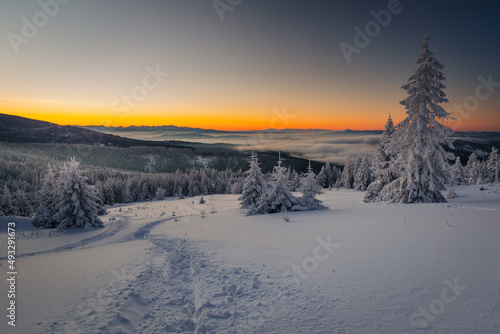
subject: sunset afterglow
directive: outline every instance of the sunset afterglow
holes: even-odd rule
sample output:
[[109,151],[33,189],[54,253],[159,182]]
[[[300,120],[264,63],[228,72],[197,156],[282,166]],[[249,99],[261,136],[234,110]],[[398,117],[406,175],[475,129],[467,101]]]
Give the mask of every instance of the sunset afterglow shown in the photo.
[[[430,45],[436,56],[445,66],[446,92],[450,102],[443,107],[459,119],[451,124],[459,131],[500,131],[499,47],[493,34],[496,18],[485,19],[495,11],[482,8],[480,12],[454,2],[446,5],[440,3],[432,13],[426,12],[427,2],[400,2],[387,27],[378,26],[381,31],[347,57],[340,45],[361,43],[355,29],[375,20],[371,11],[384,11],[388,1],[307,5],[302,2],[246,2],[225,13],[222,20],[210,2],[200,3],[149,0],[141,3],[133,1],[74,1],[60,6],[48,24],[38,27],[36,37],[25,38],[22,17],[30,17],[43,10],[35,1],[1,5],[2,21],[8,38],[4,38],[0,102],[0,112],[47,121],[63,125],[150,126],[170,125],[228,130],[247,130],[296,128],[343,129],[382,129],[389,112],[397,123],[405,117],[404,110],[399,103],[406,95],[400,88],[417,68],[415,62],[420,52],[418,45],[425,32],[431,36]],[[467,13],[472,24],[465,27],[456,18],[459,12]],[[479,88],[481,99],[476,97],[477,88],[490,77],[490,87]]]

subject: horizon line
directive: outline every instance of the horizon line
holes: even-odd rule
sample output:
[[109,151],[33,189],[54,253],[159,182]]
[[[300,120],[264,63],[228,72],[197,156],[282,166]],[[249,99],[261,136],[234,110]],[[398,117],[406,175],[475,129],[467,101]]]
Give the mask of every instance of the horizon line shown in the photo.
[[[358,132],[379,131],[383,131],[383,128],[379,129],[374,128],[368,129],[356,129],[350,128],[338,129],[316,128],[288,128],[282,129],[272,128],[250,129],[226,129],[206,128],[185,126],[181,126],[172,124],[152,125],[137,125],[133,124],[125,126],[121,125],[117,126],[95,125],[89,124],[85,125],[67,124],[63,124],[52,121],[22,116],[14,114],[0,113],[1,114],[44,122],[51,123],[61,126],[87,127],[113,129],[126,129],[132,127],[157,128],[170,127],[214,131],[225,132],[247,132],[270,131],[278,132],[279,131],[333,131],[344,132],[349,131]],[[500,133],[500,129],[496,130],[461,130],[453,131],[454,133],[475,132],[482,133],[480,132],[493,133]]]

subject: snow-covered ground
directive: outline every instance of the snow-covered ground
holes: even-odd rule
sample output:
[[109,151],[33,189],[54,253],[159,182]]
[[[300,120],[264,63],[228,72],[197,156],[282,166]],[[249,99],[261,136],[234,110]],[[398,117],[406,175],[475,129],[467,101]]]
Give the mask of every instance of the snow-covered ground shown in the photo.
[[[208,196],[206,204],[198,204],[199,198],[145,203],[113,207],[104,218],[105,229],[63,233],[31,233],[28,219],[16,219],[16,229],[22,233],[17,240],[17,316],[15,329],[7,324],[6,306],[0,324],[0,333],[396,333],[500,333],[500,186],[487,186],[486,190],[478,191],[478,186],[455,187],[458,197],[445,204],[402,205],[381,203],[367,204],[362,202],[363,193],[348,190],[328,191],[320,197],[331,209],[312,212],[294,212],[288,214],[290,221],[286,222],[283,214],[246,217],[238,205],[237,196],[229,195]],[[6,224],[13,219],[1,217],[0,270],[7,272],[7,245]],[[7,306],[7,283],[0,283],[2,305]]]

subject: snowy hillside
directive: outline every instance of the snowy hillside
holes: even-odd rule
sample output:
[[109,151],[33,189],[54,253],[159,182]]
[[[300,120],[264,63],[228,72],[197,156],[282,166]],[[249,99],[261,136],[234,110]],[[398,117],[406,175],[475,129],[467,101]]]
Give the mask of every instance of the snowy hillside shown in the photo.
[[[328,191],[319,197],[330,210],[288,213],[289,222],[285,222],[283,214],[244,216],[235,195],[205,196],[206,204],[199,204],[199,198],[145,203],[110,208],[107,216],[102,217],[105,229],[60,233],[45,231],[29,232],[32,228],[28,219],[16,219],[17,241],[17,304],[19,310],[15,328],[8,326],[5,318],[0,324],[0,333],[420,333],[500,333],[500,242],[500,186],[486,186],[482,192],[475,186],[455,186],[457,197],[448,203],[408,205],[363,202],[364,193],[350,190]],[[1,217],[0,247],[7,249],[6,224],[14,219]],[[0,289],[1,300],[8,300],[5,280]],[[0,258],[1,270],[8,272],[5,256]]]

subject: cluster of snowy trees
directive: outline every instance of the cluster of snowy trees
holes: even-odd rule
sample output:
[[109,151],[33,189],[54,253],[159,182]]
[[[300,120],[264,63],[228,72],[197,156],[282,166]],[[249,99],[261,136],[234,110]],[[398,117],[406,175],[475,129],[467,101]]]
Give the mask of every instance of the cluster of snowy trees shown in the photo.
[[336,185],[337,188],[342,187],[348,189],[353,189],[361,191],[365,191],[369,185],[373,182],[374,178],[371,168],[372,162],[365,156],[362,157],[358,156],[348,156],[343,170],[340,176]]
[[322,193],[322,189],[310,164],[307,171],[301,178],[299,190],[303,193],[300,198],[292,194],[291,188],[287,176],[287,169],[282,166],[282,159],[279,155],[278,165],[274,167],[270,181],[266,182],[260,168],[257,155],[252,153],[249,169],[242,188],[242,195],[238,198],[241,202],[241,207],[247,210],[248,215],[271,213],[291,211],[298,211],[313,210],[325,208],[320,200],[315,197]]
[[[399,174],[397,169],[393,166],[394,160],[393,156],[387,149],[395,129],[391,118],[389,118],[386,125],[386,128],[381,137],[375,157],[371,160],[365,157],[353,156],[348,156],[345,166],[341,174],[340,181],[336,186],[348,189],[353,189],[361,191],[366,191],[365,198],[365,202],[386,201],[392,199],[387,192],[382,192],[383,187],[398,179]],[[449,166],[450,176],[445,183],[450,186],[459,185],[489,184],[500,182],[499,172],[500,160],[497,149],[494,146],[487,159],[480,161],[475,152],[470,155],[466,166],[462,165],[459,157],[456,157],[452,164]]]
[[451,169],[452,180],[451,185],[464,184],[475,184],[496,183],[500,183],[499,172],[500,161],[497,148],[493,147],[488,159],[480,161],[475,153],[471,154],[465,168],[461,165],[459,157],[457,158],[455,163]]
[[[185,171],[178,170],[174,173],[145,173],[118,171],[111,169],[101,169],[93,167],[87,167],[84,174],[88,177],[87,184],[93,185],[103,205],[113,205],[117,203],[129,203],[161,200],[167,197],[192,197],[202,195],[240,193],[244,176],[242,172],[234,172],[229,169],[224,170],[192,168]],[[6,177],[9,186],[6,181],[0,189],[0,215],[6,215],[32,217],[40,204],[40,199],[37,195],[39,189],[43,189],[47,163],[44,168],[37,167],[33,173],[26,171],[16,174],[14,178]],[[39,181],[33,174],[42,174]],[[294,177],[294,173],[288,173],[289,178]]]
[[19,216],[31,216],[33,212],[33,207],[27,193],[23,189],[19,189],[13,193],[11,191],[5,183],[0,195],[0,216],[6,215]]
[[321,187],[330,189],[334,187],[339,187],[341,178],[341,171],[336,165],[331,165],[329,161],[328,160],[324,166],[321,169],[316,178],[318,183]]
[[167,197],[191,197],[203,195],[239,193],[241,186],[242,173],[235,173],[230,170],[225,170],[221,171],[209,168],[205,169],[193,168],[184,172],[178,170],[174,173],[145,173],[129,175],[122,177],[111,177],[101,181],[97,181],[95,185],[98,190],[102,195],[104,204],[108,205],[112,205],[116,203],[127,203],[142,202],[156,200],[161,200]]
[[87,179],[83,174],[79,167],[79,162],[73,157],[69,163],[64,165],[56,174],[49,164],[49,169],[43,180],[43,186],[37,194],[39,204],[35,217],[32,224],[37,227],[65,229],[73,228],[96,227],[103,227],[103,224],[97,215],[104,214],[101,201],[95,188],[87,183]]
[[377,153],[372,162],[365,158],[348,157],[341,178],[341,187],[366,190],[365,202],[386,201],[409,203],[434,202],[447,202],[441,191],[445,189],[445,185],[491,183],[499,183],[499,163],[498,152],[494,147],[487,161],[482,162],[478,161],[476,154],[472,153],[465,169],[457,157],[452,167],[448,163],[455,158],[445,148],[453,148],[451,137],[452,130],[444,125],[443,121],[450,119],[449,114],[439,104],[449,102],[445,97],[443,82],[445,78],[441,71],[444,67],[433,55],[429,48],[429,38],[425,35],[421,46],[422,52],[417,62],[420,66],[402,88],[408,93],[408,97],[400,102],[405,108],[407,117],[395,127],[390,116],[387,122],[377,149]]

